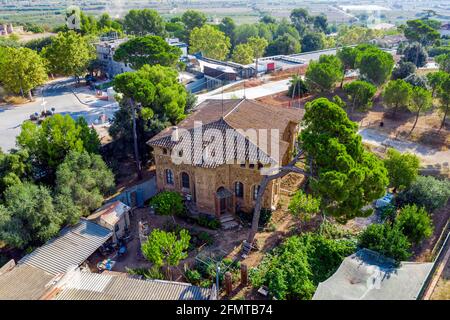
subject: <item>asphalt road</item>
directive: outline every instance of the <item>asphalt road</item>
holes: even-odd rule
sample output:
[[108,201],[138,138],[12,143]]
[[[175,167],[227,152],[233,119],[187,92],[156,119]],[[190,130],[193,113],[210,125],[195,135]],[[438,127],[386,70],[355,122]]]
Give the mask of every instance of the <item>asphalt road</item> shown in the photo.
[[15,147],[15,141],[16,137],[20,132],[20,127],[24,120],[29,120],[30,115],[36,112],[40,113],[43,108],[42,104],[44,96],[47,109],[55,108],[55,113],[65,114],[69,114],[75,119],[81,116],[85,117],[89,124],[93,123],[97,119],[104,113],[111,118],[117,108],[111,107],[111,102],[97,100],[91,93],[95,93],[84,88],[80,89],[76,89],[82,102],[76,97],[72,91],[74,83],[74,79],[59,79],[49,83],[35,92],[35,101],[23,105],[15,106],[8,105],[0,106],[0,147],[3,151],[7,151]]

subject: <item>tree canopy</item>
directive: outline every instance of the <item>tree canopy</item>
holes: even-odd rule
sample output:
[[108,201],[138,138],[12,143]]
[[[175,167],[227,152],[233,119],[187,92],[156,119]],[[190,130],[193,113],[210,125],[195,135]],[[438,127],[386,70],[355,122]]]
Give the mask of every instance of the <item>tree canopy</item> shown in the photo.
[[244,64],[244,65],[249,64],[253,62],[253,51],[251,47],[246,43],[242,43],[244,44],[238,44],[233,51],[232,60],[237,63]]
[[172,232],[166,232],[155,228],[149,235],[147,241],[142,244],[142,252],[146,259],[159,268],[166,266],[168,270],[167,274],[170,276],[170,268],[178,265],[181,260],[187,258],[187,250],[189,246],[190,236],[188,231],[183,228],[178,235]]
[[102,159],[100,155],[83,152],[71,151],[66,157],[63,162],[58,168],[56,174],[56,191],[57,193],[72,199],[74,205],[78,207],[83,215],[88,215],[94,210],[100,207],[103,202],[104,196],[111,192],[114,185],[114,178],[113,174]]
[[137,103],[141,103],[142,107],[141,111],[142,115],[145,119],[150,119],[155,115],[161,118],[165,116],[174,123],[180,120],[185,116],[184,112],[187,94],[185,88],[178,81],[178,74],[173,68],[157,65],[151,66],[145,64],[142,68],[135,72],[129,72],[121,74],[115,77],[114,83],[114,87],[116,91],[123,94],[125,98],[132,99]]
[[450,196],[450,182],[447,180],[440,180],[430,176],[418,176],[416,180],[412,183],[410,187],[399,194],[397,201],[401,204],[414,204],[425,207],[428,212],[432,213],[437,209],[445,206]]
[[394,60],[391,54],[383,51],[379,49],[370,49],[362,52],[358,57],[358,61],[357,63],[362,79],[369,81],[378,86],[384,83],[391,75],[394,65]]
[[307,85],[310,91],[317,92],[325,92],[334,90],[337,82],[342,79],[343,73],[342,66],[338,60],[331,59],[327,62],[327,58],[322,58],[322,61],[317,62],[315,61],[311,61],[308,66],[305,77]]
[[407,237],[403,233],[399,225],[395,224],[391,225],[387,223],[381,224],[371,224],[359,235],[358,246],[372,250],[397,261],[398,262],[406,260],[411,256],[411,244]]
[[440,36],[439,32],[434,29],[428,25],[422,20],[417,19],[415,20],[411,20],[407,21],[406,26],[404,30],[404,34],[407,39],[411,42],[418,42],[424,46],[432,45]]
[[400,190],[405,188],[409,188],[418,176],[419,170],[420,162],[419,158],[415,155],[410,153],[405,153],[403,154],[396,150],[390,147],[387,152],[387,157],[384,161],[385,167],[387,168],[389,176],[390,186]]
[[406,61],[413,63],[416,67],[421,67],[425,66],[426,63],[428,58],[428,55],[426,51],[421,44],[420,44],[416,42],[409,45],[403,50],[403,60]]
[[2,56],[0,59],[0,81],[5,89],[16,94],[20,94],[28,93],[31,100],[31,90],[40,85],[44,84],[48,79],[44,60],[33,50],[26,48],[4,48],[0,53]]
[[392,73],[392,80],[403,79],[404,79],[413,74],[416,72],[416,67],[414,63],[407,61],[401,60],[398,64],[394,69]]
[[71,151],[76,151],[81,152],[85,150],[91,153],[96,153],[99,149],[100,143],[95,129],[89,128],[84,118],[79,118],[75,121],[68,115],[63,116],[59,114],[47,118],[39,125],[29,121],[23,122],[21,132],[17,138],[17,145],[23,149],[28,151],[31,158],[32,163],[48,173],[54,173],[58,165],[62,163],[66,156]]
[[343,87],[348,97],[352,110],[356,109],[367,110],[372,106],[373,98],[376,92],[376,87],[370,83],[363,81],[358,80],[345,84]]
[[143,36],[149,34],[159,36],[165,36],[165,28],[163,20],[156,10],[150,9],[140,9],[142,10],[131,9],[125,16],[123,22],[124,28],[127,33],[132,34],[139,36]]
[[415,85],[412,89],[410,103],[407,108],[412,112],[416,114],[415,120],[412,128],[410,132],[411,134],[414,129],[417,123],[420,114],[425,112],[431,109],[433,103],[432,96],[431,92],[424,88]]
[[86,71],[90,61],[94,58],[94,49],[92,45],[90,45],[84,37],[72,31],[63,33],[62,31],[55,37],[50,45],[46,47],[42,50],[42,54],[49,62],[49,68],[50,72],[66,76],[71,76],[80,77]]
[[319,33],[309,33],[305,35],[304,35],[301,41],[301,45],[303,52],[315,51],[320,50],[324,48],[324,44],[322,35]]
[[321,207],[325,213],[333,216],[339,221],[346,221],[357,216],[363,216],[368,213],[361,210],[368,203],[384,195],[388,182],[387,171],[382,162],[373,154],[363,149],[361,138],[357,133],[357,125],[348,119],[347,115],[343,109],[325,98],[319,98],[305,106],[306,111],[302,124],[304,128],[300,134],[300,145],[311,161],[309,170],[313,173],[311,186],[315,194],[321,197]]
[[433,230],[433,223],[430,217],[424,208],[420,208],[415,205],[407,205],[401,209],[398,217],[396,221],[399,227],[402,231],[408,238],[410,242],[417,244],[426,238],[431,237]]
[[120,45],[115,52],[114,56],[114,60],[123,62],[127,64],[131,64],[131,67],[136,70],[139,69],[146,64],[152,65],[159,64],[163,66],[175,66],[179,59],[182,53],[178,47],[169,45],[162,37],[149,35],[147,36],[133,38]]
[[25,248],[30,245],[38,245],[48,240],[57,234],[64,219],[59,212],[55,210],[52,200],[51,194],[49,189],[45,187],[35,185],[27,182],[12,185],[4,192],[4,206],[0,205],[0,235],[2,240],[9,246],[19,248]]
[[412,90],[412,86],[408,83],[401,79],[393,80],[388,82],[384,89],[383,94],[383,102],[385,106],[394,110],[394,116],[399,108],[408,106],[411,98]]
[[224,33],[210,25],[205,25],[201,27],[195,27],[192,31],[190,35],[190,51],[193,53],[202,52],[204,56],[211,58],[220,60],[224,60],[228,56],[229,50],[231,46],[230,40]]

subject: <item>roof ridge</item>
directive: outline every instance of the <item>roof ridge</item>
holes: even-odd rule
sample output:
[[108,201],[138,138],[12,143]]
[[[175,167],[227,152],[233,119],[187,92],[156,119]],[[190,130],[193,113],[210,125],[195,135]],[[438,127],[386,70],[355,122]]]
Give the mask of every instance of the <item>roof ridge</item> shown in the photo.
[[246,100],[248,99],[244,98],[240,100],[236,106],[232,108],[233,109],[229,111],[226,115],[221,118],[224,119],[229,115],[235,111],[244,101],[248,101]]

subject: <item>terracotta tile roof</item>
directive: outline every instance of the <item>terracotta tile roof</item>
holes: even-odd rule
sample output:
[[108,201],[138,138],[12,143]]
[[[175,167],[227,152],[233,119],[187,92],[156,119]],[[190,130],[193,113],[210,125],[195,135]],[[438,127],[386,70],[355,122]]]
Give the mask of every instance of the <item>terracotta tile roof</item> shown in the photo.
[[[201,158],[204,150],[208,147],[209,143],[194,146],[193,141],[189,141],[181,135],[179,141],[172,141],[172,134],[174,127],[167,128],[148,141],[148,145],[163,147],[170,149],[190,148],[191,152],[192,163],[198,166],[207,167],[216,167],[225,163],[229,163],[238,158],[247,160],[252,163],[273,164],[279,161],[268,156],[272,153],[270,142],[271,138],[271,129],[279,129],[279,155],[281,160],[288,149],[289,142],[283,140],[283,135],[289,123],[298,123],[303,115],[303,110],[270,106],[251,100],[242,100],[231,99],[227,100],[208,100],[199,105],[198,110],[177,125],[178,129],[187,129],[193,138],[194,122],[202,121],[202,133],[209,129],[217,129],[223,134],[223,159],[211,163],[206,159]],[[262,149],[237,130],[245,131],[251,129],[267,129],[267,150]],[[236,132],[240,139],[236,139],[233,148],[226,148],[226,142],[225,135],[228,129]],[[261,141],[257,144],[261,147]]]

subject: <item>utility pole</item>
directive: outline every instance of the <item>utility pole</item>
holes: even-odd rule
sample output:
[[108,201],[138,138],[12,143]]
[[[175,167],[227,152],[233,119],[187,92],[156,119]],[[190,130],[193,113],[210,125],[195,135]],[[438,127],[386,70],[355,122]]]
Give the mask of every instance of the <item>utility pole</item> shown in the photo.
[[137,171],[138,179],[141,180],[142,178],[141,162],[140,162],[138,146],[137,136],[136,115],[136,108],[135,103],[133,99],[130,99],[131,106],[132,110],[132,114],[133,132],[134,149],[135,163]]

